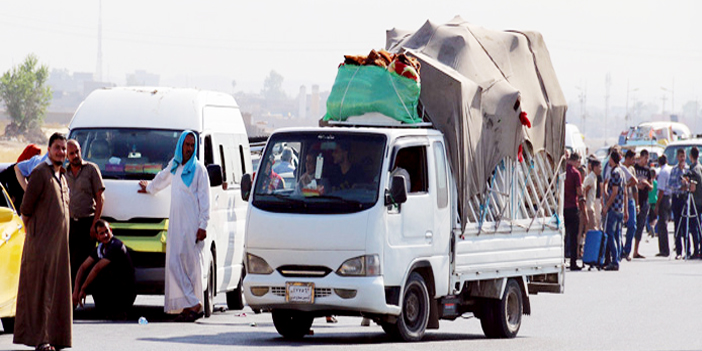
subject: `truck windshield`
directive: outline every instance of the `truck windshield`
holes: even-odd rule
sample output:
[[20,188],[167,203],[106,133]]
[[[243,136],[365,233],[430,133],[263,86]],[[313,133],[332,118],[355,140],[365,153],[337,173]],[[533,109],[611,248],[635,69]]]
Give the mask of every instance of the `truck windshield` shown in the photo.
[[358,212],[374,206],[378,198],[380,174],[386,142],[385,135],[336,132],[293,132],[274,135],[268,142],[258,173],[255,177],[253,205],[259,209],[276,212],[301,213],[347,213]]
[[84,160],[97,164],[104,179],[141,179],[148,180],[153,179],[156,174],[167,165],[174,155],[175,146],[182,131],[166,130],[132,129],[114,128],[102,128],[98,129],[80,129],[72,130],[69,138],[77,140],[81,146],[82,156]]

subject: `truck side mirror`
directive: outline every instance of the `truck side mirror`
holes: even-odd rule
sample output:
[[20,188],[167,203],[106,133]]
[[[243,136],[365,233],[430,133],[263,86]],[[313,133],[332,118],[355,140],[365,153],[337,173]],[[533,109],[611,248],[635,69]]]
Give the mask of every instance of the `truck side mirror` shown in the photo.
[[251,175],[247,173],[242,176],[240,188],[241,192],[241,196],[244,201],[248,201],[250,194],[252,186],[252,179]]
[[211,188],[212,187],[216,187],[221,186],[223,182],[222,178],[222,170],[220,165],[215,164],[211,164],[207,166],[207,170]]
[[391,182],[391,186],[389,192],[386,192],[385,197],[385,205],[400,204],[406,202],[407,198],[407,193],[406,180],[404,176],[397,174],[392,177]]

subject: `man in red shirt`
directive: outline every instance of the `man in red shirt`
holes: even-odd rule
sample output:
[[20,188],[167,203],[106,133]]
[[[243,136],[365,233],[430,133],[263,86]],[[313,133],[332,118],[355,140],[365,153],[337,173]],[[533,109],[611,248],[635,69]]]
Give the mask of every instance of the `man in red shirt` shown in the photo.
[[583,208],[585,200],[582,191],[582,180],[580,172],[577,169],[580,163],[580,155],[574,152],[568,158],[566,166],[566,174],[564,192],[564,216],[566,235],[566,251],[570,256],[570,271],[578,271],[582,269],[577,265],[578,251],[578,236],[580,216],[581,209],[585,215],[584,220],[588,222],[587,213]]

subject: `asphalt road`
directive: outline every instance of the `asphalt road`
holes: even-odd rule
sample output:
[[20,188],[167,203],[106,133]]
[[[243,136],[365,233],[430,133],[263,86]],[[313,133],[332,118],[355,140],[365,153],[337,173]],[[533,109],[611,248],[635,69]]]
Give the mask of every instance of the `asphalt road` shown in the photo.
[[[641,253],[650,258],[623,263],[619,272],[591,271],[567,273],[565,295],[543,294],[531,296],[532,315],[523,317],[522,327],[517,338],[508,340],[493,340],[484,338],[478,319],[470,318],[441,322],[441,329],[428,331],[425,341],[414,343],[398,343],[387,338],[379,326],[360,327],[360,318],[338,317],[338,324],[327,324],[323,318],[317,319],[313,325],[314,334],[297,343],[284,340],[276,333],[269,313],[253,314],[250,309],[221,312],[192,324],[171,323],[161,312],[163,298],[139,296],[127,322],[100,321],[93,310],[77,311],[74,323],[73,350],[223,350],[260,350],[292,348],[348,350],[352,349],[375,350],[521,350],[702,350],[702,261],[681,261],[653,257],[657,251],[657,242],[642,243]],[[0,333],[0,350],[27,350],[31,348],[12,344],[12,335]],[[150,322],[146,325],[137,324],[138,316],[145,316]],[[223,296],[217,296],[218,306],[225,306]]]

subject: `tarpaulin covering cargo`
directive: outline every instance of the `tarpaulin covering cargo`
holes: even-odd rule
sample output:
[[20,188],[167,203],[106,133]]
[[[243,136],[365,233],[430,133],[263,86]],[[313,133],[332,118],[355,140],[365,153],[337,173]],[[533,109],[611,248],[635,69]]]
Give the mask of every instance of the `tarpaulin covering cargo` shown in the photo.
[[496,31],[469,24],[459,17],[441,25],[428,21],[415,32],[393,29],[387,32],[386,49],[394,53],[405,52],[418,58],[422,68],[420,101],[430,122],[446,136],[452,171],[455,177],[459,194],[459,215],[464,228],[469,216],[468,203],[473,196],[486,193],[491,175],[498,164],[507,157],[516,160],[520,145],[527,144],[533,153],[545,151],[549,158],[558,162],[563,154],[566,103],[542,37],[539,33],[528,31]]

